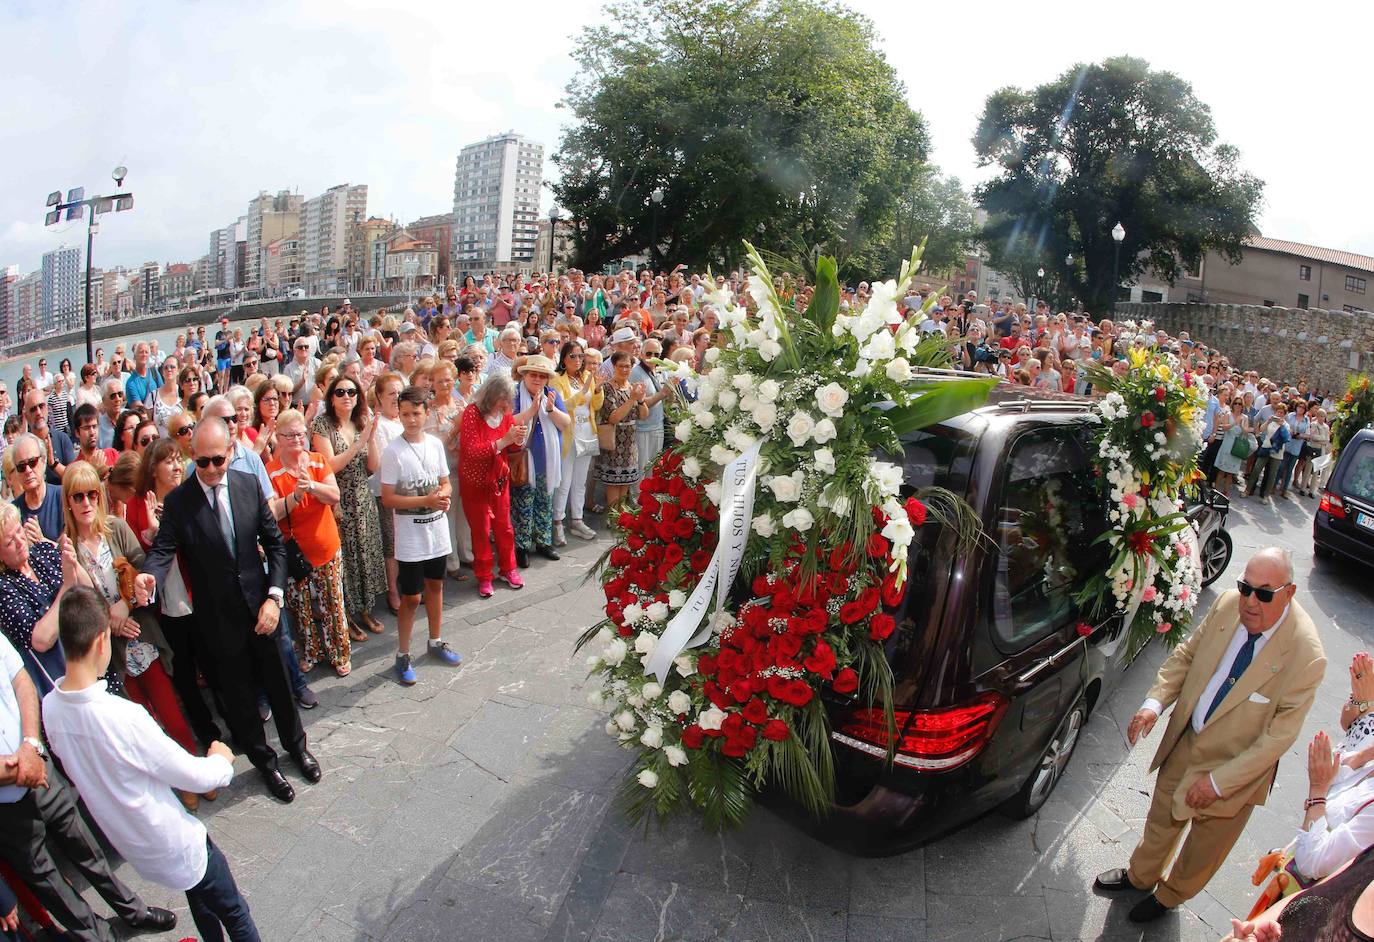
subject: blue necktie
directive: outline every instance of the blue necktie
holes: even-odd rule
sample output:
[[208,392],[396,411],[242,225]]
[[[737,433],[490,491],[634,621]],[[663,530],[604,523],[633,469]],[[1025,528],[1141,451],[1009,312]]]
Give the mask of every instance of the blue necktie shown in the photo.
[[1205,715],[1204,724],[1217,709],[1251,662],[1253,656],[1255,645],[1261,634],[1252,634],[1247,631],[1247,638],[1234,660],[1226,679],[1216,694]]

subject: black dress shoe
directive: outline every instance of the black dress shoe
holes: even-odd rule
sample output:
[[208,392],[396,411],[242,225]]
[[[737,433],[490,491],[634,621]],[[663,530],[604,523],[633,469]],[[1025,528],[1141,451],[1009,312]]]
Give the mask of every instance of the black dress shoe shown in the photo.
[[276,798],[284,803],[291,803],[296,795],[294,789],[277,768],[265,768],[260,770],[270,793]]
[[309,687],[305,687],[297,694],[296,699],[300,708],[308,710],[317,707],[319,703],[317,696]]
[[539,555],[551,561],[557,561],[561,559],[561,555],[551,546],[537,546],[536,549]]
[[175,913],[162,908],[149,906],[141,919],[128,921],[128,925],[136,929],[163,932],[170,930],[175,927],[177,920]]
[[1126,869],[1118,868],[1103,872],[1096,877],[1093,885],[1098,889],[1113,892],[1137,889],[1130,881]]
[[322,770],[317,760],[308,750],[304,750],[300,753],[292,756],[303,776],[312,784],[319,782],[322,777]]
[[1134,923],[1145,923],[1155,921],[1173,910],[1163,905],[1152,893],[1135,905],[1130,911],[1128,915],[1129,920]]
[[528,549],[516,548],[515,553],[516,560],[518,568],[528,568],[530,562]]

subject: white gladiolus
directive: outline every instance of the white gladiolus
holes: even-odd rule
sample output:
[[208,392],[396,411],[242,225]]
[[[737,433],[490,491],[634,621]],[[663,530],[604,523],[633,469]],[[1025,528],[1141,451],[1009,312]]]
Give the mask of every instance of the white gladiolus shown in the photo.
[[837,313],[832,328],[832,334],[835,338],[839,338],[845,335],[850,329],[851,318],[846,315]]
[[677,767],[685,764],[688,762],[686,751],[679,746],[671,745],[662,747],[670,766]]
[[617,638],[607,645],[601,656],[602,659],[608,666],[613,667],[619,666],[624,660],[628,653],[628,646],[624,640]]
[[802,532],[808,531],[814,523],[814,516],[805,507],[798,507],[785,514],[782,521],[784,525]]
[[771,538],[777,531],[777,527],[775,522],[772,517],[767,514],[762,514],[754,517],[751,524],[754,531],[764,538]]
[[906,514],[902,513],[889,519],[881,532],[883,536],[889,539],[896,545],[902,547],[909,546],[914,536],[914,530]]
[[758,397],[761,401],[770,403],[775,402],[781,391],[780,385],[776,380],[768,379],[758,385]]
[[851,377],[861,379],[866,377],[870,374],[872,367],[871,362],[867,359],[861,357],[857,361],[855,366],[847,375]]
[[819,448],[813,454],[813,461],[817,471],[824,474],[833,474],[836,468],[833,452],[828,448]]
[[719,730],[726,716],[725,712],[714,706],[698,714],[697,723],[704,730]]
[[636,728],[636,718],[633,712],[629,710],[624,710],[615,716],[616,726],[623,731],[628,732]]
[[776,340],[766,339],[759,345],[758,350],[760,357],[766,362],[771,362],[777,358],[782,352],[782,347]]
[[803,447],[810,438],[815,425],[813,418],[807,412],[797,411],[789,420],[786,431],[788,436],[796,447]]
[[645,631],[640,633],[635,637],[634,647],[635,651],[643,656],[647,656],[651,654],[657,642],[657,636],[649,632]]
[[885,360],[891,358],[896,350],[895,338],[890,331],[883,329],[873,334],[867,343],[860,352],[862,356],[872,360]]
[[885,371],[888,378],[894,381],[904,383],[911,379],[912,373],[909,362],[903,358],[897,358],[888,362],[885,368]]
[[901,467],[892,463],[877,461],[871,461],[870,466],[870,479],[880,496],[889,497],[898,494],[903,478],[903,472]]
[[814,397],[820,411],[831,418],[838,418],[843,415],[845,406],[849,398],[849,392],[842,386],[835,382],[831,382],[826,385],[815,390]]
[[668,605],[670,609],[680,609],[685,603],[687,596],[685,592],[679,589],[673,589],[669,593]]
[[640,741],[644,746],[655,749],[661,747],[663,743],[663,731],[661,726],[650,726],[640,735]]
[[671,712],[676,715],[681,715],[685,714],[690,710],[692,705],[690,696],[682,690],[675,690],[669,696],[667,700],[668,707]]
[[815,442],[819,444],[823,444],[834,439],[837,434],[837,430],[832,420],[828,418],[824,418],[817,422],[812,432],[812,437]]
[[658,777],[656,773],[649,769],[644,769],[637,774],[637,781],[644,787],[654,789],[658,783]]
[[876,331],[884,327],[886,314],[870,302],[869,306],[857,317],[852,319],[849,325],[850,330],[854,337],[861,343],[865,341]]
[[669,606],[662,602],[653,602],[647,607],[646,612],[651,621],[660,623],[666,621],[669,610]]

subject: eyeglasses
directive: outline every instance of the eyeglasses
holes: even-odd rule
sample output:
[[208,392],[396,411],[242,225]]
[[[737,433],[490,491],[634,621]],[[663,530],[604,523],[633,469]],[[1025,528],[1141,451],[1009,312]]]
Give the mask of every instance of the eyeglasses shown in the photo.
[[72,503],[98,503],[100,493],[98,489],[82,492],[73,492],[69,495]]
[[194,431],[195,423],[188,423],[180,428],[174,433],[176,437],[185,437],[190,435]]
[[223,466],[228,458],[222,454],[220,455],[199,457],[194,459],[196,465],[202,469],[206,468],[212,464],[218,468]]
[[47,410],[47,402],[40,402],[28,407],[25,411],[28,413],[35,413]]
[[37,456],[25,461],[16,461],[14,466],[17,472],[24,473],[35,468],[45,459],[41,456]]
[[305,431],[287,432],[278,431],[277,436],[279,439],[288,440],[303,440],[307,437]]
[[1271,603],[1278,592],[1292,583],[1286,583],[1274,588],[1262,588],[1251,586],[1242,579],[1237,581],[1237,587],[1242,597],[1248,597],[1253,594],[1262,603]]
[[136,444],[139,447],[146,447],[156,440],[157,436],[153,435],[141,437]]
[[358,394],[358,390],[354,388],[336,387],[333,393],[333,398],[340,398],[347,397],[356,398]]

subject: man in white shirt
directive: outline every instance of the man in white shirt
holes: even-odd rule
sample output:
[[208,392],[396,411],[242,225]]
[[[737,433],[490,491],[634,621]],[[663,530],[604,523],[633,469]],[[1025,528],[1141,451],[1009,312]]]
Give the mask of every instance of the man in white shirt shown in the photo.
[[108,942],[115,937],[108,923],[97,916],[58,871],[48,844],[55,844],[129,926],[165,931],[175,926],[175,915],[167,910],[149,907],[112,873],[102,850],[79,814],[76,796],[49,762],[39,731],[39,704],[37,693],[16,650],[0,635],[0,760],[0,853],[49,912],[62,924],[70,938],[91,942]]
[[1151,922],[1200,893],[1225,861],[1256,806],[1264,804],[1274,781],[1278,760],[1294,743],[1325,672],[1325,656],[1314,624],[1296,600],[1292,560],[1282,548],[1268,546],[1252,556],[1236,589],[1223,593],[1201,623],[1161,666],[1155,683],[1126,730],[1131,746],[1149,733],[1165,708],[1175,707],[1149,770],[1159,772],[1141,839],[1132,854],[1128,868],[1108,870],[1096,878],[1098,890],[1150,892],[1129,911],[1131,922]]
[[185,893],[193,918],[203,940],[223,939],[222,926],[234,942],[258,942],[259,935],[221,851],[211,842],[204,824],[187,812],[173,796],[171,788],[198,794],[227,786],[233,777],[233,754],[223,742],[212,741],[204,758],[190,755],[171,739],[141,705],[109,694],[102,678],[110,662],[112,641],[105,599],[93,588],[78,586],[64,594],[58,609],[59,633],[67,658],[67,673],[43,700],[43,714],[48,737],[92,815],[115,849],[146,879]]

